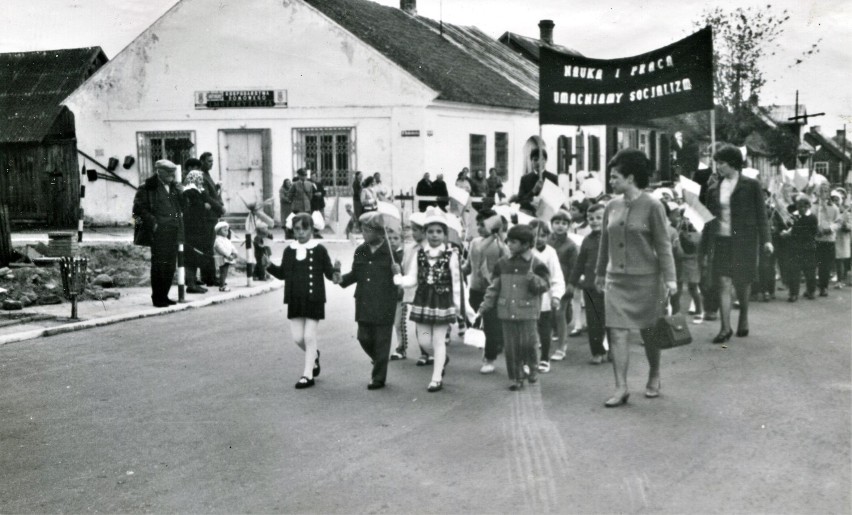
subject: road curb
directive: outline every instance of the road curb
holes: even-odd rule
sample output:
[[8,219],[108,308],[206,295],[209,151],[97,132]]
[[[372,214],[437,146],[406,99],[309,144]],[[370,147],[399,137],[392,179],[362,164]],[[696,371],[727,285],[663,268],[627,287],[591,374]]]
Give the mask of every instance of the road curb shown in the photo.
[[181,303],[165,308],[151,308],[138,311],[66,324],[50,328],[36,329],[8,335],[0,337],[0,346],[42,337],[53,336],[98,327],[104,326],[126,321],[164,315],[187,310],[200,308],[264,294],[283,288],[284,283],[274,279],[271,283],[245,291],[239,291],[186,303]]

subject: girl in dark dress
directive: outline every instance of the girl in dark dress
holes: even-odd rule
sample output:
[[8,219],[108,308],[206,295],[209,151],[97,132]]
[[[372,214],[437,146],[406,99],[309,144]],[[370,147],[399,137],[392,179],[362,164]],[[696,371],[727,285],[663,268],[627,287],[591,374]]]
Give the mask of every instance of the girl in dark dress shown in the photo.
[[320,353],[317,346],[316,331],[318,321],[324,319],[324,307],[326,296],[323,276],[330,281],[339,273],[340,265],[337,261],[333,265],[326,249],[315,240],[311,239],[314,228],[311,216],[305,212],[293,216],[292,225],[296,240],[285,248],[280,267],[270,263],[267,271],[275,277],[285,281],[284,303],[288,305],[288,318],[291,322],[291,331],[296,344],[305,352],[304,373],[295,386],[298,390],[315,385],[314,378],[320,374]]

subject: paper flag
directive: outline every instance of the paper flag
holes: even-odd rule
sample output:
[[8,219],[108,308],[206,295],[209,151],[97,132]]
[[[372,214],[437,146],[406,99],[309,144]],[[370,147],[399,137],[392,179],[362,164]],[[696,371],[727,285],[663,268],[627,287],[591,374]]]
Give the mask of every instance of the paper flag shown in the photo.
[[809,182],[809,169],[804,168],[804,169],[801,168],[794,171],[793,184],[797,190],[802,191],[806,188]]
[[536,219],[536,218],[529,215],[521,211],[520,210],[517,214],[518,225],[529,225],[529,223]]
[[700,195],[701,187],[698,183],[686,177],[681,175],[679,178],[679,186],[683,189],[684,193],[688,192],[691,193],[697,197]]
[[470,198],[470,194],[465,190],[458,187],[452,184],[446,184],[447,188],[448,196],[452,199],[456,201],[460,204],[462,208],[466,207],[468,203]]
[[540,201],[537,211],[540,217],[548,218],[557,212],[567,200],[561,189],[555,184],[548,180],[545,180],[538,197]]
[[715,217],[702,204],[698,203],[696,207],[690,204],[686,204],[684,210],[684,215],[698,231],[703,231],[704,226]]

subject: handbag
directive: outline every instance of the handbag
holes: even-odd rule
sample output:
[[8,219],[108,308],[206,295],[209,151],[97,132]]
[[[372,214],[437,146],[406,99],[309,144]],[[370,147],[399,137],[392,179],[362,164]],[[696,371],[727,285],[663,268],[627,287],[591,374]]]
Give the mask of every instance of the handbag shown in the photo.
[[674,315],[660,317],[655,324],[656,332],[658,336],[656,343],[659,349],[668,349],[689,344],[693,341],[686,318],[683,314],[678,313]]
[[464,335],[464,344],[481,349],[485,349],[485,335],[482,329],[481,330],[482,322],[481,317],[478,317],[472,326],[467,328]]

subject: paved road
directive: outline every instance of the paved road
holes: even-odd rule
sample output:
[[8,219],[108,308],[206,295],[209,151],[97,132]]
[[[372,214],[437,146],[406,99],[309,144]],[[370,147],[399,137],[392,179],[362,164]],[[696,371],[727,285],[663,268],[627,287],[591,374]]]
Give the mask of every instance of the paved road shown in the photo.
[[695,345],[664,352],[663,397],[650,401],[641,395],[646,369],[641,347],[633,345],[630,379],[634,393],[627,407],[611,410],[601,406],[612,386],[611,368],[586,365],[587,346],[573,338],[571,354],[536,386],[521,393],[508,392],[503,363],[495,376],[478,375],[479,351],[453,344],[444,392],[427,394],[429,372],[408,361],[391,364],[388,389],[367,392],[369,364],[354,338],[352,290],[334,296],[327,309],[333,319],[322,323],[323,372],[315,388],[299,392],[292,387],[301,372],[301,352],[291,343],[280,292],[219,306],[0,347],[0,512],[279,512],[382,513],[493,512],[842,513],[850,511],[851,302],[849,290],[812,302],[760,304],[753,308],[752,337],[734,340],[726,349],[707,343],[718,328],[694,325]]

